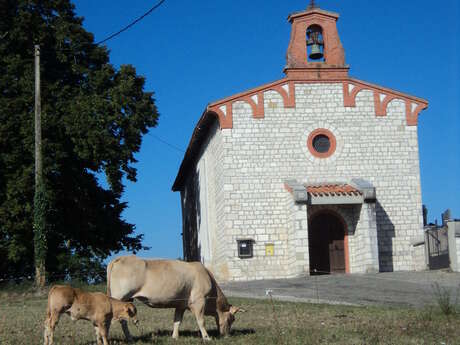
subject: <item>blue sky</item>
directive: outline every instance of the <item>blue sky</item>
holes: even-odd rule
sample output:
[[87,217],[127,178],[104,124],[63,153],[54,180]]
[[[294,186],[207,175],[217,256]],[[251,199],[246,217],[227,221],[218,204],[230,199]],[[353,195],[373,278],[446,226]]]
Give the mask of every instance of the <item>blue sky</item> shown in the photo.
[[[124,214],[126,220],[137,225],[137,232],[145,234],[145,244],[152,249],[139,254],[144,256],[177,258],[182,256],[180,197],[171,188],[186,148],[193,130],[207,103],[283,77],[282,71],[290,35],[290,25],[286,19],[290,13],[306,9],[309,0],[280,1],[276,0],[206,0],[184,1],[167,0],[162,6],[135,26],[106,43],[111,52],[111,62],[116,66],[129,63],[135,66],[138,73],[146,77],[146,90],[154,91],[160,115],[159,125],[144,137],[141,151],[137,155],[138,183],[127,183],[124,199],[130,205]],[[440,214],[449,207],[454,217],[460,218],[460,58],[459,49],[460,25],[460,6],[457,0],[434,1],[430,0],[408,1],[393,0],[379,1],[358,0],[348,1],[319,0],[320,7],[340,14],[338,28],[352,77],[427,99],[430,107],[419,116],[419,140],[423,202],[429,208],[429,220],[440,219]],[[85,18],[84,27],[95,35],[95,40],[99,41],[126,25],[153,6],[155,0],[74,0],[77,14]]]

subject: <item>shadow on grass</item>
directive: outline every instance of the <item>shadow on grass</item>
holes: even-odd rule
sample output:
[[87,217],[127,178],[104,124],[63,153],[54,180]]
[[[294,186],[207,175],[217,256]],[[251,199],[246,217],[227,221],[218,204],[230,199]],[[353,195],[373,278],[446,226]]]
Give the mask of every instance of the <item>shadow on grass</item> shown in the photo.
[[[153,338],[158,337],[165,337],[167,338],[172,337],[172,330],[158,330],[155,332],[148,332],[138,336],[133,336],[133,342],[139,342],[151,344]],[[244,336],[255,333],[255,329],[233,329],[231,333],[230,337],[239,337]],[[179,337],[201,338],[201,334],[199,330],[194,331],[188,330],[184,330],[179,332]],[[121,343],[124,344],[126,341],[124,337],[108,337],[111,342]],[[216,339],[218,338],[222,338],[217,330],[213,329],[208,331],[209,336]],[[93,345],[95,341],[91,341],[84,344],[85,345]]]
[[[139,336],[132,336],[134,344],[135,343],[140,342],[148,344],[152,344],[152,339],[156,336],[154,332],[148,332]],[[126,340],[124,336],[120,337],[111,337],[110,335],[108,339],[110,344],[130,344]],[[84,345],[94,345],[95,343],[94,341],[90,341],[83,344]]]
[[[252,329],[233,329],[230,336],[233,337],[244,336],[250,334],[254,334],[256,330]],[[179,331],[179,337],[188,337],[201,338],[201,334],[199,330],[194,331],[188,330]],[[163,336],[170,337],[172,336],[172,330],[158,330],[155,334],[156,336],[163,337]],[[215,338],[220,338],[222,337],[216,329],[207,330],[210,337]]]

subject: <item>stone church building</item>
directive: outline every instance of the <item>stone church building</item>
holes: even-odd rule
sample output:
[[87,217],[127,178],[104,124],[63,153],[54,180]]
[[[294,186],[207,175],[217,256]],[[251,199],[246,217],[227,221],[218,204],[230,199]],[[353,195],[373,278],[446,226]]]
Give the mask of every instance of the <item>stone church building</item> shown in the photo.
[[310,6],[305,11],[292,14],[287,18],[292,26],[284,78],[208,104],[195,128],[172,189],[181,193],[184,257],[188,261],[199,260],[212,270],[219,280],[247,280],[291,277],[316,273],[354,273],[424,269],[423,246],[416,247],[413,241],[423,235],[423,226],[417,130],[418,115],[428,104],[426,100],[350,77],[337,27],[338,14]]

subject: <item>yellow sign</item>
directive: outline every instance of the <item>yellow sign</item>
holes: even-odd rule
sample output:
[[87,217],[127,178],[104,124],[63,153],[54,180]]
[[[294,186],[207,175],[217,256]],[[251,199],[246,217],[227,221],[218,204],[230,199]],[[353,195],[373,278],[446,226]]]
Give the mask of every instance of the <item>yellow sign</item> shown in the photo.
[[266,244],[265,245],[265,255],[268,256],[274,256],[274,244],[272,243],[268,243]]

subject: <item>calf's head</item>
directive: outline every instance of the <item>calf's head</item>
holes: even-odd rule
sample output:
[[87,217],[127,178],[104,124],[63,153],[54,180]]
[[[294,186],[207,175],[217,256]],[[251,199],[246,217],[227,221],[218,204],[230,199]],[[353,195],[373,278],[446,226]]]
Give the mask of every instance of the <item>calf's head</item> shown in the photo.
[[225,312],[222,313],[222,317],[220,317],[219,322],[219,330],[221,335],[226,336],[230,334],[232,324],[235,320],[235,314],[238,312],[246,312],[243,309],[235,306],[230,306],[229,310]]
[[124,303],[124,304],[119,313],[117,316],[118,319],[127,320],[131,319],[136,326],[137,326],[139,322],[137,318],[137,310],[134,304],[130,302],[128,303]]

